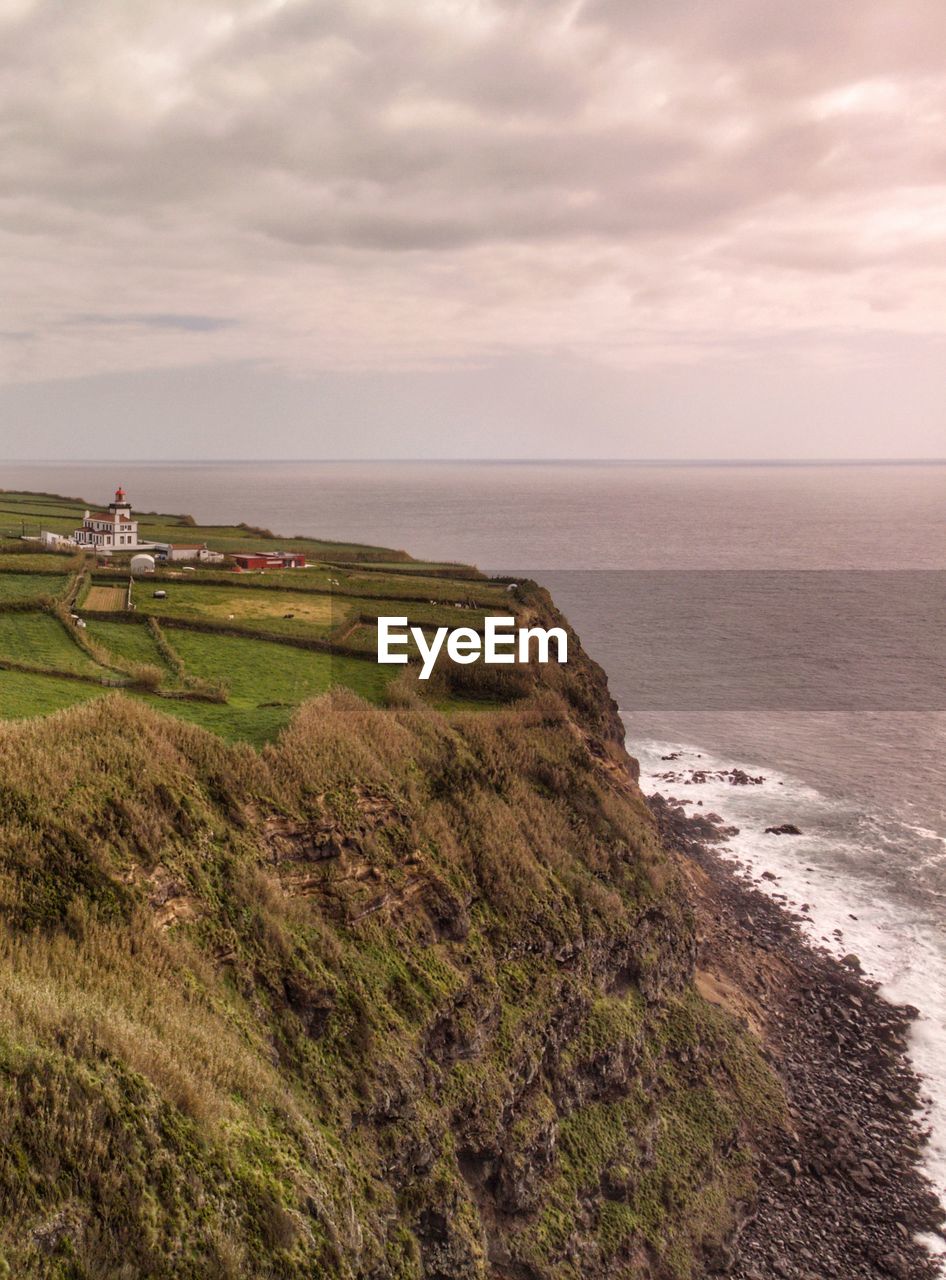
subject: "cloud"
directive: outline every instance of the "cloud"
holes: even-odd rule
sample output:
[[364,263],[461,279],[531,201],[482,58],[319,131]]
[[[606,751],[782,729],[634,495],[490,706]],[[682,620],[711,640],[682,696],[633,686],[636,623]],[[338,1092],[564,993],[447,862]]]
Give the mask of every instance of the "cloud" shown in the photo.
[[32,379],[247,359],[290,372],[464,365],[510,352],[566,351],[624,366],[714,358],[722,342],[735,353],[761,337],[819,326],[833,346],[882,329],[923,336],[938,331],[946,270],[946,77],[937,55],[946,36],[946,10],[939,1],[735,0],[725,5],[619,0],[417,0],[405,6],[374,0],[139,0],[91,0],[80,7],[21,0],[0,15],[0,130],[0,253],[4,261],[6,322],[17,341],[0,339],[0,377]]
[[235,322],[231,319],[206,315],[158,313],[143,314],[113,313],[115,314],[85,314],[67,318],[66,323],[82,326],[140,326],[148,329],[167,330],[199,333],[212,332],[230,327]]

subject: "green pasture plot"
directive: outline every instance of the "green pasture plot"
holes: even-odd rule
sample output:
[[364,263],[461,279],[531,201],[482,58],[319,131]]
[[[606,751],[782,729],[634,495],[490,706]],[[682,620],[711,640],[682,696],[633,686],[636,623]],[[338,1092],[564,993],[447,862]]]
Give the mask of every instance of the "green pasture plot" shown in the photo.
[[147,698],[161,710],[197,724],[229,740],[244,740],[257,746],[274,739],[291,718],[298,704],[335,686],[346,686],[370,701],[379,701],[397,669],[358,659],[294,649],[271,642],[169,629],[165,634],[191,673],[215,683],[223,680],[228,686],[227,704]]
[[339,581],[341,590],[387,597],[408,596],[412,598],[422,596],[439,603],[477,603],[495,610],[511,604],[509,594],[505,586],[482,579],[457,579],[445,577],[428,577],[408,573],[395,574],[371,573],[355,571],[337,571],[334,576]]
[[422,597],[441,602],[468,601],[472,600],[500,604],[508,595],[504,587],[482,580],[434,578],[419,575],[368,573],[309,564],[305,569],[250,571],[237,572],[220,565],[195,566],[186,570],[180,567],[158,570],[158,577],[182,579],[214,585],[238,586],[251,590],[266,591],[284,587],[295,592],[317,592],[385,598],[401,596]]
[[374,561],[362,560],[358,562],[358,567],[370,570],[387,571],[395,571],[410,576],[421,575],[425,571],[437,571],[439,576],[453,572],[457,580],[480,580],[485,576],[472,566],[457,562],[419,561],[415,560],[405,561],[380,560]]
[[57,507],[64,510],[84,510],[88,505],[87,500],[81,497],[39,493],[30,491],[9,491],[0,489],[0,505],[13,505],[34,508],[38,506],[46,506]]
[[166,664],[144,619],[139,622],[126,624],[99,620],[89,620],[88,625],[88,635],[113,653],[129,662],[138,664],[156,666],[166,671]]
[[230,704],[214,704],[137,694],[125,694],[147,702],[156,710],[197,725],[231,742],[244,741],[258,748],[277,737],[279,733],[289,722],[296,708],[292,706],[247,707]]
[[[415,657],[419,657],[419,651],[410,632],[410,626],[421,626],[427,639],[431,640],[438,626],[460,627],[465,625],[481,632],[481,619],[477,620],[469,612],[465,615],[452,616],[442,621],[428,621],[418,617],[416,613],[401,613],[392,616],[408,616],[408,627],[398,629],[409,637],[405,643],[396,646],[397,652],[406,652]],[[340,627],[333,635],[332,639],[346,648],[374,655],[377,650],[377,627],[374,621],[360,620],[349,627]]]
[[486,611],[478,608],[457,608],[448,602],[434,603],[401,600],[396,597],[384,600],[352,597],[348,609],[344,603],[345,597],[338,597],[337,616],[341,625],[346,617],[354,619],[360,617],[366,620],[373,620],[380,616],[391,616],[406,617],[409,625],[420,625],[426,630],[444,626],[451,628],[468,627],[481,631],[485,625]]
[[58,518],[73,519],[77,516],[81,516],[87,508],[83,504],[63,502],[34,495],[0,493],[0,515],[11,514],[24,519],[35,518]]
[[6,523],[12,520],[33,523],[40,520],[65,520],[72,523],[74,528],[76,520],[82,518],[85,508],[70,509],[58,506],[47,506],[42,504],[30,505],[26,504],[14,505],[0,497],[0,520]]
[[17,571],[55,572],[62,573],[67,572],[74,559],[73,554],[18,552],[0,552],[0,572],[6,569]]
[[224,567],[210,565],[203,569],[197,568],[195,580],[209,579],[214,580],[226,579],[228,584],[237,583],[252,590],[270,590],[282,587],[298,592],[310,591],[328,593],[334,590],[333,581],[342,580],[338,572],[310,562],[306,568],[290,570],[254,570],[238,571]]
[[68,575],[38,574],[5,573],[0,570],[0,602],[28,600],[43,597],[56,597],[65,590],[68,580]]
[[84,675],[100,677],[106,673],[103,668],[92,661],[71,639],[58,619],[47,613],[0,613],[0,658],[43,666]]
[[0,719],[6,720],[26,718],[48,714],[106,694],[109,690],[102,686],[48,676],[0,669]]
[[[135,583],[133,597],[137,612],[154,616],[208,621],[223,626],[247,626],[293,635],[326,636],[338,619],[331,595],[254,590],[237,582],[232,586],[220,586],[182,579],[178,581],[161,581],[160,586],[142,578]],[[153,593],[156,588],[167,592],[167,599],[155,599]],[[283,619],[288,612],[294,615],[292,619]],[[284,622],[293,623],[289,627],[277,625]]]
[[24,523],[28,533],[35,534],[41,527],[58,533],[70,534],[77,526],[86,508],[80,504],[72,504],[36,495],[15,493],[0,493],[0,535],[17,537],[22,533]]
[[215,683],[222,681],[227,684],[229,701],[235,705],[258,707],[260,703],[277,702],[297,704],[335,684],[343,684],[369,699],[376,699],[394,674],[394,669],[354,658],[292,648],[269,641],[167,628],[166,638],[183,660],[189,672]]
[[[137,613],[166,618],[210,622],[220,627],[261,631],[273,636],[299,639],[332,637],[344,642],[348,623],[355,624],[361,615],[372,620],[381,614],[408,617],[412,623],[428,627],[465,625],[481,628],[486,617],[481,609],[457,609],[450,604],[403,601],[393,597],[382,600],[339,593],[307,593],[253,588],[239,581],[223,586],[183,578],[179,581],[156,583],[142,579],[135,583],[134,597]],[[166,590],[166,599],[154,599],[154,589]]]
[[377,654],[377,630],[376,626],[360,622],[344,632],[344,644],[346,648],[367,654]]
[[55,515],[49,516],[24,512],[22,516],[6,511],[0,510],[0,537],[19,537],[25,523],[27,535],[37,536],[40,529],[46,530],[67,536],[71,535],[80,523],[80,519]]

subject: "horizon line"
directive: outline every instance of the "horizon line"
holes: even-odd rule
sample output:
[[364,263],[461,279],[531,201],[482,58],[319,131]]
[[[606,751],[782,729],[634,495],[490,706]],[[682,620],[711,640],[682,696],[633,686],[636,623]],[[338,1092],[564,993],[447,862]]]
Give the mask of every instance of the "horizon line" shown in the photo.
[[615,464],[636,466],[822,466],[945,465],[946,457],[908,457],[760,458],[744,457],[722,458],[632,458],[615,456],[559,457],[312,457],[269,457],[143,458],[139,457],[67,458],[19,458],[3,460],[0,465],[136,465],[281,464],[291,463],[328,464],[414,464],[452,465],[465,464],[514,465],[546,465]]

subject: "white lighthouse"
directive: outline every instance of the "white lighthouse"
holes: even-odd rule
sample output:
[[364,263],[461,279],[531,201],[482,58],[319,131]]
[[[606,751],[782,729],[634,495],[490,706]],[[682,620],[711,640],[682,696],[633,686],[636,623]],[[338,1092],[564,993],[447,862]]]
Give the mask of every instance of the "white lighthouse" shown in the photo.
[[85,512],[82,527],[74,532],[73,541],[81,546],[107,553],[117,550],[136,550],[140,545],[138,539],[138,522],[132,518],[132,509],[123,489],[120,485],[106,511]]

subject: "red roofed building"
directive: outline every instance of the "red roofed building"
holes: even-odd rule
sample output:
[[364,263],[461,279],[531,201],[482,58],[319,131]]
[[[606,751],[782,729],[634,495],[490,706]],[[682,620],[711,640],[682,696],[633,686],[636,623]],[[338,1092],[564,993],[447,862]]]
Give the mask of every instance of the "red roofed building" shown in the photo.
[[240,553],[233,556],[234,561],[238,569],[245,570],[283,569],[306,568],[306,556],[301,553],[286,553],[280,552],[264,553]]

